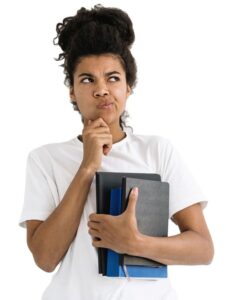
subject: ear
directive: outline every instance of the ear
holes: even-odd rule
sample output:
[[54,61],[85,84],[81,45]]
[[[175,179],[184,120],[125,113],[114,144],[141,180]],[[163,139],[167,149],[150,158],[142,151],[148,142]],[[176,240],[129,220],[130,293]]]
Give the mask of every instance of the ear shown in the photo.
[[72,102],[76,102],[76,97],[75,96],[73,87],[70,87],[69,90],[69,95]]
[[127,94],[126,92],[127,98],[131,95],[132,90],[130,86],[128,84],[127,87]]

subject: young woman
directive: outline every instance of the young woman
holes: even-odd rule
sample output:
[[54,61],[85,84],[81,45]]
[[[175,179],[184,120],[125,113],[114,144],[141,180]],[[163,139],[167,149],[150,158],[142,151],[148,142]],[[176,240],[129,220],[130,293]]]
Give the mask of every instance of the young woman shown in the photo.
[[[171,286],[168,279],[160,279],[155,281],[120,278],[111,278],[98,274],[97,247],[109,248],[119,252],[153,259],[167,265],[180,264],[194,265],[211,263],[213,255],[213,244],[202,211],[206,203],[199,188],[181,160],[179,155],[168,140],[163,137],[136,135],[125,129],[125,112],[126,102],[136,83],[136,63],[129,49],[135,39],[131,20],[126,13],[118,9],[96,6],[90,10],[82,8],[72,17],[65,18],[62,23],[57,24],[57,43],[63,51],[57,60],[63,59],[66,82],[69,88],[71,101],[74,107],[81,115],[84,127],[81,135],[67,142],[45,145],[32,151],[29,155],[27,165],[27,176],[24,206],[20,222],[27,227],[27,242],[36,263],[43,271],[52,272],[60,263],[60,266],[51,283],[44,293],[43,300],[138,299],[177,299]],[[124,213],[116,217],[96,214],[95,179],[95,171],[159,173],[162,180],[170,183],[170,200],[169,217],[179,226],[180,234],[174,236],[162,238],[146,236],[140,233],[137,227],[135,212],[136,203],[140,192],[134,187],[130,195],[128,207]]]

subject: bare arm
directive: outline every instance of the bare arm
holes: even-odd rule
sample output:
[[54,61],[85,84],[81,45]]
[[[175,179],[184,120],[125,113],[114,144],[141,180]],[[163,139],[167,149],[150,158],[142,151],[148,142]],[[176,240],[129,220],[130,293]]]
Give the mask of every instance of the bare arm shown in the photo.
[[37,264],[40,268],[48,272],[52,272],[62,259],[76,235],[80,220],[91,184],[96,171],[100,166],[103,154],[107,154],[110,150],[112,143],[112,137],[108,127],[101,118],[97,120],[86,126],[83,131],[83,145],[84,151],[83,156],[83,160],[79,169],[72,181],[59,205],[47,219],[43,222],[35,220],[27,221],[27,242]]
[[174,219],[180,229],[181,233],[177,235],[169,237],[152,237],[141,234],[138,229],[135,214],[135,208],[137,199],[137,195],[131,192],[128,207],[124,213],[118,216],[114,216],[91,214],[90,219],[88,223],[90,235],[93,237],[93,245],[96,247],[101,247],[113,249],[117,252],[122,253],[149,258],[168,265],[173,264],[184,264],[188,265],[201,264],[207,264],[211,262],[214,252],[212,240],[205,221],[200,204],[193,205],[182,210],[174,215]]
[[214,251],[212,240],[205,221],[200,204],[195,204],[175,214],[174,218],[180,229],[181,233],[177,235],[165,238],[149,237],[143,235],[139,235],[137,243],[134,249],[139,255],[151,258],[165,264],[170,265],[174,264],[181,265],[181,264],[186,265],[209,264],[212,260]]

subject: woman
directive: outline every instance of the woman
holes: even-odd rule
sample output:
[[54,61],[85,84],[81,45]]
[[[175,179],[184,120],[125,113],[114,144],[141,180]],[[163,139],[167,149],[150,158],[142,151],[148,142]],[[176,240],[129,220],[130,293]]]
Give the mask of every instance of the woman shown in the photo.
[[[136,79],[136,63],[129,49],[135,39],[131,20],[126,13],[118,9],[96,6],[91,11],[81,7],[75,16],[67,18],[57,25],[57,42],[63,51],[57,60],[64,59],[65,80],[69,87],[71,102],[81,115],[84,127],[81,135],[67,142],[46,145],[32,151],[28,157],[26,190],[24,207],[20,222],[27,227],[27,242],[36,263],[43,271],[52,272],[60,262],[60,267],[43,296],[43,300],[138,299],[176,299],[175,294],[167,278],[155,281],[133,280],[106,277],[98,274],[97,247],[109,248],[118,252],[150,258],[167,265],[178,264],[209,264],[213,256],[213,244],[202,212],[205,202],[202,193],[169,141],[161,137],[136,135],[126,131],[124,118],[126,102],[135,85]],[[131,192],[127,209],[124,213],[116,217],[95,214],[95,171],[159,173],[162,179],[170,184],[170,208],[169,217],[179,226],[180,234],[164,238],[149,237],[141,234],[136,225],[135,208],[139,192],[135,187]]]

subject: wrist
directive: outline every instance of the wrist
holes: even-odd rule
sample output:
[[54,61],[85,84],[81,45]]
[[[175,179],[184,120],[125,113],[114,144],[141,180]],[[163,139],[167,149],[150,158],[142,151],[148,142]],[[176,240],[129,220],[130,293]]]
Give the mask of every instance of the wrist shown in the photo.
[[[132,244],[131,242],[130,253],[128,254],[135,256],[145,257],[146,256],[147,246],[148,244],[148,248],[150,248],[151,242],[151,240],[146,241],[148,240],[146,239],[151,239],[151,237],[146,236],[139,232],[138,232],[133,240]],[[150,252],[150,249],[149,250]]]
[[78,171],[81,175],[82,176],[88,177],[88,178],[92,179],[95,175],[96,170],[94,168],[83,166],[82,163]]

